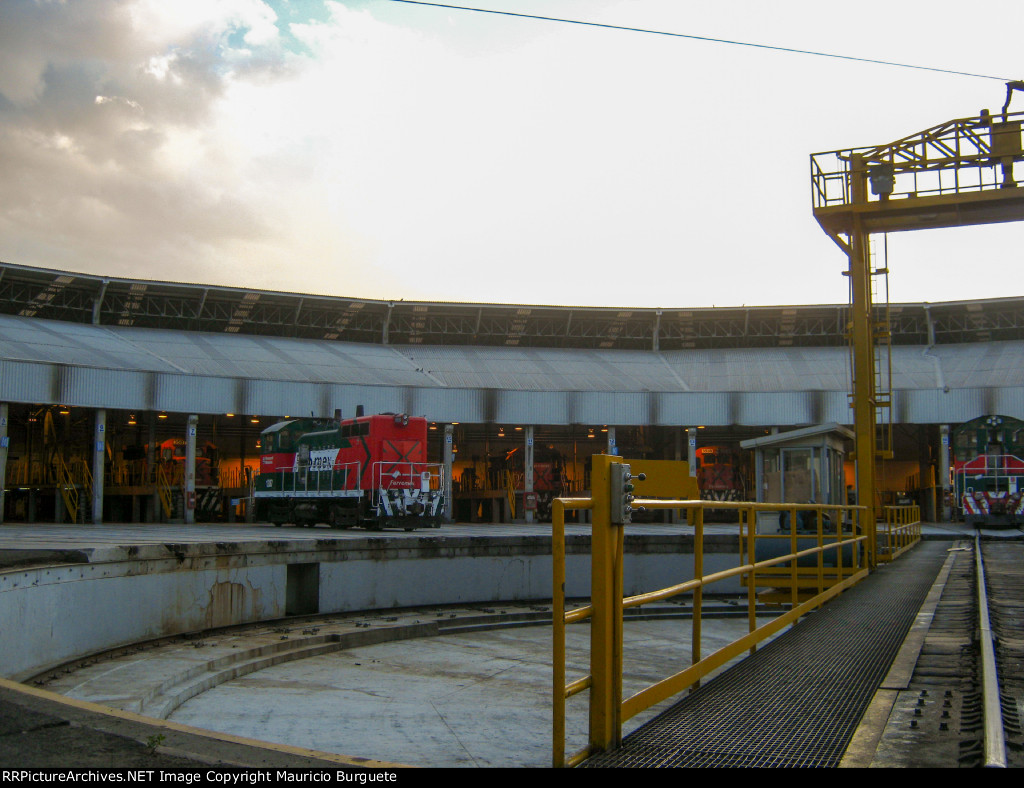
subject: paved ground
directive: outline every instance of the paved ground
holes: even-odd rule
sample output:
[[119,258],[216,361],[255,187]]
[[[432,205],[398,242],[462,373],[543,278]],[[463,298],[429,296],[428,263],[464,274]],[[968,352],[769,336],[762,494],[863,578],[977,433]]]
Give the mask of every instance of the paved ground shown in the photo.
[[[195,638],[177,638],[158,648],[134,651],[53,676],[42,685],[61,694],[226,733],[341,754],[349,753],[424,766],[545,766],[551,764],[551,629],[548,624],[484,631],[500,618],[527,616],[548,617],[551,609],[535,605],[428,609],[399,612],[395,615],[326,616],[291,626],[251,626]],[[690,624],[679,605],[661,605],[647,612],[676,618],[626,621],[626,694],[673,673],[689,663]],[[746,633],[746,619],[705,619],[702,644],[705,656]],[[237,666],[249,656],[276,646],[297,648],[304,641],[310,644],[307,654],[237,676]],[[568,631],[568,675],[570,679],[586,674],[590,628],[576,625]],[[330,650],[330,638],[373,629],[397,633],[394,641]],[[569,750],[579,750],[586,742],[585,702],[570,702]],[[451,634],[425,638],[401,638],[401,630],[414,634],[416,625],[441,619]],[[190,676],[201,669],[203,691],[195,696]],[[651,711],[633,721],[633,727],[656,713]],[[740,612],[737,605],[724,605],[729,612]]]

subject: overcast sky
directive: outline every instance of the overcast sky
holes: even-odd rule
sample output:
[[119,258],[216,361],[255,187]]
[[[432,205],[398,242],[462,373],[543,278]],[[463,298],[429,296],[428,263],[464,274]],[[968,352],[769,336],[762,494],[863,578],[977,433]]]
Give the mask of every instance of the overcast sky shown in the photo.
[[[96,274],[386,299],[677,307],[846,302],[845,258],[811,217],[809,153],[888,142],[947,120],[1002,107],[1003,82],[685,39],[371,0],[4,0],[0,4],[0,261]],[[483,0],[465,5],[826,52],[1011,78],[1024,77],[1019,38],[1024,26],[1024,2],[989,0],[981,13],[962,3],[863,0],[855,5],[817,0]],[[1019,295],[1024,228],[1019,224],[890,235],[888,247],[892,301],[935,301]]]

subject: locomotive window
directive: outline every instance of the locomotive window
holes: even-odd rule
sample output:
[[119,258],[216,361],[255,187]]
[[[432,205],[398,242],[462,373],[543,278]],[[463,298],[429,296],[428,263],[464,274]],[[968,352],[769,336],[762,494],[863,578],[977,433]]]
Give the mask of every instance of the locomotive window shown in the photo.
[[281,431],[276,437],[274,443],[278,444],[272,448],[282,450],[288,450],[291,446],[291,433],[287,431]]

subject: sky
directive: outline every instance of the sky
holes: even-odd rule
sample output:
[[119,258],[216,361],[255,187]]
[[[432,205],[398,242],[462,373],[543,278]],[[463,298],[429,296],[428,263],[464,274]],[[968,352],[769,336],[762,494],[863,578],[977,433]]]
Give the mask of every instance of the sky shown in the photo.
[[[1018,31],[1024,28],[1024,2],[990,0],[980,23],[962,3],[897,0],[862,0],[856,5],[808,0],[487,0],[463,5],[912,64],[997,77],[984,79],[697,40],[375,0],[4,0],[0,4],[0,261],[90,274],[374,299],[675,308],[847,302],[846,259],[811,215],[810,153],[885,143],[951,119],[1003,106],[1004,80],[1024,78]],[[1024,228],[1020,223],[889,235],[889,299],[897,303],[1020,296]]]

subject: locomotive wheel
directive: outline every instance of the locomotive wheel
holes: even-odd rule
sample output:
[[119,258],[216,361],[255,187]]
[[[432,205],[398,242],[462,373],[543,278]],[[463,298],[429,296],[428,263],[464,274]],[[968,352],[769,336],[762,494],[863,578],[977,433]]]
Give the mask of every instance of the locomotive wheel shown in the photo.
[[329,527],[333,529],[348,529],[351,525],[351,518],[347,512],[337,505],[332,505],[329,511],[328,522]]

